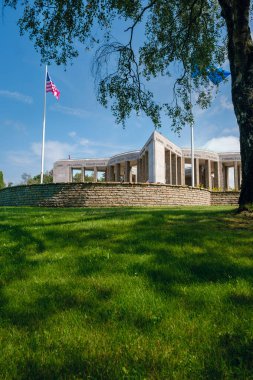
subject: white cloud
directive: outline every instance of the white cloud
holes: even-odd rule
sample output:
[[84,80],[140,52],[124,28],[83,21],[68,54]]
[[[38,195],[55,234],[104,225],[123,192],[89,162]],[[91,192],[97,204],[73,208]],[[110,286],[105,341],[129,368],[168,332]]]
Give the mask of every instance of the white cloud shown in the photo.
[[93,141],[85,138],[76,139],[81,146],[87,147],[91,147],[95,148],[96,147],[100,149],[97,149],[97,155],[101,149],[101,148],[105,148],[108,151],[112,150],[112,155],[115,150],[118,152],[126,150],[131,150],[131,147],[125,145],[121,145],[104,142],[98,141]]
[[[8,163],[17,166],[29,166],[33,163],[34,159],[34,156],[32,156],[31,152],[27,151],[10,151],[7,153],[7,157]],[[24,169],[25,171],[25,168]]]
[[[60,159],[67,159],[69,155],[72,158],[76,158],[81,157],[79,158],[94,157],[99,156],[100,152],[96,149],[92,148],[87,145],[83,146],[79,143],[71,144],[67,143],[63,143],[59,141],[54,141],[50,140],[45,142],[45,162],[49,170],[53,167],[54,162]],[[41,158],[41,143],[35,142],[31,146],[31,151],[36,157]]]
[[232,136],[228,136],[226,137],[213,138],[207,141],[208,142],[201,147],[204,149],[220,152],[233,152],[240,151],[240,146],[238,137]]
[[26,134],[26,129],[25,125],[17,121],[13,120],[6,119],[8,120],[4,120],[3,123],[4,126],[11,127],[18,131],[22,132]]
[[[18,167],[23,167],[23,171],[27,172],[32,174],[36,172],[39,172],[41,156],[41,143],[34,142],[27,151],[9,151],[7,154],[7,159],[9,164]],[[77,146],[57,141],[46,141],[45,148],[45,169],[48,170],[52,169],[53,163],[57,160],[61,158],[68,158],[68,154],[74,154],[77,149]]]
[[222,132],[224,134],[239,133],[239,129],[238,126],[234,126],[236,127],[227,128],[223,129]]
[[[61,158],[68,158],[68,155],[74,153],[76,149],[76,145],[72,145],[67,143],[63,143],[59,141],[50,141],[50,140],[45,142],[45,162],[48,169],[51,169],[55,161]],[[38,158],[40,158],[41,154],[41,143],[34,142],[31,146],[31,152]]]
[[220,97],[220,104],[223,109],[233,110],[234,108],[232,102],[227,99],[229,98],[223,95],[221,96]]
[[54,111],[59,112],[66,115],[73,116],[81,118],[86,118],[90,116],[91,115],[90,112],[89,112],[84,109],[75,108],[63,106],[58,104],[55,105],[50,107],[50,109]]
[[13,92],[6,90],[0,90],[0,96],[12,99],[28,104],[32,104],[33,102],[33,98],[31,96],[25,95],[21,93],[17,92]]
[[82,137],[79,141],[79,143],[81,146],[85,146],[92,145],[92,142],[90,140],[83,138]]
[[[70,158],[85,158],[108,157],[120,152],[123,151],[123,147],[116,144],[115,145],[97,141],[93,141],[86,139],[78,139],[75,134],[73,143],[68,143],[51,140],[46,140],[45,147],[45,170],[51,170],[55,161],[62,159],[67,159],[70,154]],[[18,182],[17,173],[20,175],[25,172],[34,175],[39,174],[41,162],[41,142],[33,142],[28,148],[27,150],[13,151],[8,151],[6,155],[6,162],[8,162],[9,169],[16,171],[16,179],[11,181]],[[130,150],[129,147],[125,146],[126,150]]]
[[71,132],[70,131],[68,135],[72,138],[73,138],[78,134],[74,131]]

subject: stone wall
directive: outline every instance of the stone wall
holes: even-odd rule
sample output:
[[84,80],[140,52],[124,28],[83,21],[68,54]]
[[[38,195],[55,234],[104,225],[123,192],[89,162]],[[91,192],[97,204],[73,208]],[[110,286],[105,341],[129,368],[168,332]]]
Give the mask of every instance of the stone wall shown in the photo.
[[22,186],[17,186],[4,189],[0,191],[0,206],[34,206],[57,207],[103,207],[126,206],[161,206],[184,205],[210,205],[210,192],[204,189],[192,188],[184,186],[178,186],[154,184],[102,183],[69,183],[67,184],[53,184]]
[[157,184],[103,183],[69,183],[67,184],[53,184],[22,186],[18,186],[7,188],[0,190],[0,206],[34,206],[57,207],[105,207],[128,206],[162,206],[185,205],[238,205],[239,192],[211,192],[205,189],[201,189],[184,186],[163,185]]
[[233,191],[229,191],[227,192],[211,192],[211,205],[233,205],[237,206],[238,204],[239,196],[239,192]]

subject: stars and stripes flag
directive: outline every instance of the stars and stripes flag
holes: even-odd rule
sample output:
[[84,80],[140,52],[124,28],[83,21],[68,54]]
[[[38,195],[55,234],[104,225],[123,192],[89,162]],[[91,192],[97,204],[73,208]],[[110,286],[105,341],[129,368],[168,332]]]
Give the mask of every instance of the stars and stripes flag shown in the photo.
[[56,86],[51,79],[47,71],[46,86],[46,92],[52,92],[52,93],[56,98],[58,101],[60,96],[60,91],[58,90]]

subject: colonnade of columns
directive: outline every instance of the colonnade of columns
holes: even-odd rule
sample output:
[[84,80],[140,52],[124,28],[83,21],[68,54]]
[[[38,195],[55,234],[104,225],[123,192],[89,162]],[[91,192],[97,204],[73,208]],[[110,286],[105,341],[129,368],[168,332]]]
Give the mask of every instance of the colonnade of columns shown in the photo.
[[165,150],[165,181],[167,184],[178,185],[184,185],[185,183],[185,161],[183,157],[176,154],[169,150]]
[[[225,190],[229,190],[229,169],[233,167],[234,173],[234,186],[235,190],[239,190],[241,181],[241,165],[240,161],[228,162],[222,162],[206,159],[194,158],[195,183],[195,187],[202,186],[209,189],[215,188]],[[169,150],[165,150],[165,183],[173,185],[185,185],[185,158]],[[131,182],[136,180],[132,174],[132,166],[133,162],[129,161],[125,161],[122,163],[118,163],[108,166],[105,171],[105,181],[114,182]],[[146,150],[141,157],[137,161],[137,182],[145,183],[149,181],[149,154]],[[76,168],[81,170],[81,181],[85,182],[85,172],[93,169],[93,181],[97,183],[98,177],[98,171],[97,167],[90,169],[83,168]],[[73,169],[72,167],[72,181],[73,179]]]
[[128,160],[120,163],[117,163],[113,165],[109,165],[107,168],[107,180],[110,182],[130,182],[134,181],[132,170],[132,166],[138,165],[137,166],[137,179],[136,177],[137,182],[147,182],[149,179],[149,155],[147,150],[142,156],[141,158],[137,159],[137,164],[135,161],[135,165],[132,165],[131,161]]
[[220,189],[223,187],[222,172],[222,167],[220,162],[211,160],[210,159],[202,160],[201,159],[202,163],[200,163],[200,159],[195,157],[194,161],[195,177],[195,186],[198,187],[201,185],[208,189],[217,188],[215,189]]
[[232,163],[224,163],[207,159],[208,160],[202,160],[201,164],[199,158],[194,158],[195,180],[195,186],[198,187],[202,185],[206,188],[210,189],[215,188],[225,190],[229,190],[229,169],[233,167],[234,173],[234,186],[235,190],[239,190],[241,182],[241,166],[240,162],[236,161]]
[[[114,165],[110,165],[108,166],[106,171],[107,173],[107,180],[110,182],[121,182],[123,179],[125,183],[126,182],[132,182],[131,169],[131,162],[129,161],[124,161],[121,167],[121,163],[117,163]],[[123,165],[123,169],[122,167]]]
[[224,190],[228,190],[229,188],[229,169],[232,167],[233,167],[234,173],[234,188],[236,191],[240,189],[241,181],[241,163],[237,161],[233,161],[233,166],[231,166],[225,164],[221,164],[222,176],[223,181],[222,186],[222,187]]
[[[81,173],[81,182],[85,182],[85,178],[86,172],[91,172],[92,170],[93,174],[92,176],[93,178],[93,182],[97,182],[98,180],[98,173],[99,171],[97,167],[90,168],[88,169],[84,167],[80,167],[76,168],[70,168],[70,181],[73,182],[73,171],[76,170],[80,171]],[[108,170],[105,170],[105,178],[106,182],[108,178],[107,171]],[[103,170],[102,171],[103,173]]]
[[198,186],[202,185],[206,188],[210,189],[213,187],[220,188],[220,176],[219,165],[217,161],[211,161],[210,159],[202,160],[201,159],[202,163],[200,163],[200,159],[195,157],[194,162],[194,171],[195,175],[194,182],[195,187],[200,187]]

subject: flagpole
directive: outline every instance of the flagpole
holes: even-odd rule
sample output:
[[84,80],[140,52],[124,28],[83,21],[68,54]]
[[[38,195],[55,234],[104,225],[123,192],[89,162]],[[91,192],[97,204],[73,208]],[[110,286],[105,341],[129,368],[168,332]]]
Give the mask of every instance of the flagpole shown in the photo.
[[[194,187],[195,185],[195,176],[194,159],[194,123],[192,120],[190,125],[191,131],[191,163],[192,167],[191,174],[192,179],[191,182],[191,186]],[[190,75],[190,97],[191,111],[192,109],[192,80]]]
[[192,121],[191,126],[191,156],[192,172],[192,187],[194,187],[195,183],[195,176],[194,159],[194,125]]
[[44,166],[44,159],[45,141],[45,137],[46,119],[46,88],[47,70],[47,66],[46,64],[45,71],[45,75],[44,92],[44,110],[43,121],[42,138],[42,142],[41,159],[41,176],[40,183],[43,184]]

